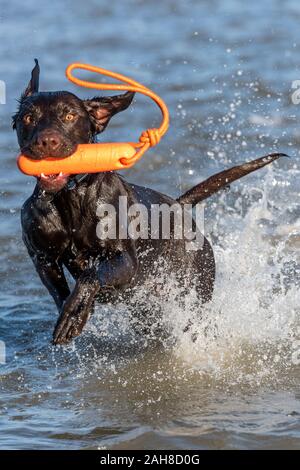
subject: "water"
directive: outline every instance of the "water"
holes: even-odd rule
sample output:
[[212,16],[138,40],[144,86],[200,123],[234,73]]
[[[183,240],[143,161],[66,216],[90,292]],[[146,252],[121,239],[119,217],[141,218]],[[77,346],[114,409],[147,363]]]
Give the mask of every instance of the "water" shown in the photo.
[[[291,102],[291,82],[300,78],[299,26],[300,8],[298,1],[253,1],[248,4],[235,1],[151,1],[125,0],[121,2],[90,1],[84,2],[54,0],[43,7],[30,0],[26,2],[1,0],[0,21],[0,78],[7,84],[7,105],[0,105],[0,138],[2,170],[0,176],[1,257],[0,338],[6,345],[6,364],[0,366],[0,448],[66,449],[191,448],[299,448],[300,436],[299,352],[300,348],[299,297],[300,276],[299,131],[299,108]],[[50,341],[57,314],[54,306],[35,273],[21,241],[19,217],[22,203],[32,190],[34,182],[18,172],[15,163],[17,144],[9,123],[18,97],[29,79],[34,57],[41,59],[41,89],[67,89],[85,97],[91,95],[65,82],[64,67],[71,61],[88,62],[128,74],[156,90],[168,102],[173,126],[158,147],[125,174],[128,179],[176,196],[213,173],[234,164],[278,150],[286,152],[294,158],[280,160],[272,166],[233,184],[231,190],[212,197],[206,205],[206,232],[213,243],[217,262],[217,277],[214,298],[202,313],[202,323],[194,323],[195,342],[181,332],[187,318],[194,318],[199,310],[191,290],[184,307],[174,301],[176,290],[170,281],[170,299],[162,305],[168,336],[152,339],[137,336],[130,326],[126,306],[98,307],[83,335],[67,348],[52,348]],[[117,117],[105,135],[106,140],[134,140],[141,130],[157,123],[158,112],[145,98],[138,96],[131,110]]]

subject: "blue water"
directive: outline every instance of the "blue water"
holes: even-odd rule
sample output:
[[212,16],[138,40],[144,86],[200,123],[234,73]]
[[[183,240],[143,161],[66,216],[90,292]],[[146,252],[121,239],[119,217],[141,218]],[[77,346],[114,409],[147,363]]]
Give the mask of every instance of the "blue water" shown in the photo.
[[[300,78],[300,4],[296,1],[261,1],[177,0],[74,1],[28,2],[1,0],[0,21],[0,79],[6,83],[7,103],[0,106],[0,138],[1,160],[0,185],[0,283],[0,339],[6,345],[6,364],[0,365],[0,447],[14,449],[123,448],[300,448],[300,411],[298,351],[299,347],[300,213],[299,193],[300,107],[291,103],[292,82]],[[172,195],[177,195],[212,174],[237,163],[279,150],[293,156],[233,184],[229,192],[216,195],[207,203],[205,229],[214,245],[218,271],[214,298],[203,314],[204,324],[198,326],[198,341],[193,343],[181,334],[183,322],[195,313],[192,292],[184,308],[170,301],[164,308],[166,322],[172,326],[170,335],[177,341],[154,344],[135,336],[128,323],[125,306],[113,308],[98,306],[84,334],[68,348],[54,348],[49,344],[57,315],[55,307],[39,280],[22,243],[19,218],[21,205],[33,189],[34,181],[18,172],[15,162],[18,146],[10,124],[18,98],[29,80],[34,56],[41,62],[41,90],[67,89],[83,97],[92,94],[67,83],[63,69],[72,61],[87,62],[132,76],[159,93],[169,105],[172,126],[161,143],[133,168],[123,173],[126,178]],[[117,116],[103,137],[107,140],[135,140],[142,129],[156,125],[159,118],[156,107],[138,95],[131,110]],[[205,334],[205,325],[213,320],[218,334]]]

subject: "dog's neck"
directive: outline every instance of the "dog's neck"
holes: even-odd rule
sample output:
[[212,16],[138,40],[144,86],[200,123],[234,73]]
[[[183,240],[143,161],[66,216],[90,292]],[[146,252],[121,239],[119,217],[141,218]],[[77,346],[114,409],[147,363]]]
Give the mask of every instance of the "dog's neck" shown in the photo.
[[59,199],[66,199],[73,198],[76,192],[76,198],[80,195],[84,196],[85,192],[85,189],[89,187],[89,180],[91,176],[97,177],[98,184],[101,183],[103,179],[107,172],[102,172],[104,173],[92,174],[89,173],[74,175],[62,189],[56,192],[50,192],[46,191],[37,184],[33,192],[33,196],[39,206],[47,205],[52,202]]
[[70,178],[69,182],[67,184],[67,190],[72,190],[80,183],[85,179],[87,178],[88,174],[89,173],[86,173],[82,174],[78,174],[73,176],[75,177]]

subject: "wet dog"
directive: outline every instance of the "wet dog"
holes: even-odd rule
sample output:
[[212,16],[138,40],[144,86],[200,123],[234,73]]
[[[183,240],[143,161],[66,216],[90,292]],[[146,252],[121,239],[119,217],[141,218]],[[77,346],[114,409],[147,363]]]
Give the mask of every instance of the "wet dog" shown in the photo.
[[[65,344],[80,334],[93,309],[95,299],[101,302],[113,301],[130,295],[134,286],[145,285],[149,277],[154,275],[158,260],[163,260],[164,266],[182,283],[194,285],[201,300],[205,303],[211,299],[215,276],[215,265],[212,247],[206,238],[202,236],[201,247],[188,251],[186,238],[176,238],[174,217],[170,226],[170,236],[165,238],[161,233],[155,237],[99,237],[97,233],[99,202],[115,209],[117,216],[125,216],[119,206],[120,197],[126,198],[126,210],[134,204],[142,205],[150,212],[154,205],[195,205],[239,178],[266,165],[283,155],[273,154],[224,171],[197,185],[176,200],[151,189],[128,183],[116,172],[80,175],[40,175],[33,193],[23,206],[21,215],[24,243],[42,281],[52,296],[58,308],[59,316],[53,335],[53,343]],[[21,97],[18,111],[13,117],[13,126],[16,131],[21,152],[34,160],[46,157],[65,157],[71,155],[79,144],[95,142],[95,137],[105,129],[113,115],[128,108],[135,94],[128,92],[121,95],[82,100],[73,94],[65,91],[55,92],[39,92],[39,66],[37,60],[29,84]],[[75,286],[71,291],[65,276],[64,269],[68,270],[76,281]],[[127,215],[130,224],[133,218]]]

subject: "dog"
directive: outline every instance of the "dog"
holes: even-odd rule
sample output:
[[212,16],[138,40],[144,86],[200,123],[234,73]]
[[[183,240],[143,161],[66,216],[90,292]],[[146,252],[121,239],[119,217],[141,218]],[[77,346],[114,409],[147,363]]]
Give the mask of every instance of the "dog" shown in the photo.
[[[81,333],[93,309],[95,300],[101,302],[118,301],[121,295],[130,296],[134,287],[147,285],[147,278],[155,276],[155,268],[159,259],[163,259],[164,266],[182,282],[195,285],[199,298],[203,302],[207,302],[212,298],[215,276],[215,263],[213,250],[208,240],[203,236],[200,249],[187,250],[186,239],[175,239],[174,234],[175,225],[173,220],[169,239],[165,239],[160,235],[154,239],[145,239],[133,237],[106,239],[97,236],[97,210],[100,201],[115,208],[120,217],[118,203],[120,196],[126,197],[128,206],[142,203],[149,211],[154,204],[164,204],[170,207],[174,204],[194,206],[239,178],[264,166],[284,155],[279,153],[269,155],[224,171],[195,186],[176,200],[159,192],[127,182],[115,171],[94,174],[76,175],[39,175],[34,191],[24,204],[21,211],[23,239],[29,254],[42,281],[55,301],[59,314],[53,335],[53,344],[66,344]],[[63,158],[72,154],[79,144],[96,142],[96,136],[103,132],[114,115],[128,108],[135,94],[130,92],[119,95],[82,100],[68,91],[39,92],[40,67],[36,58],[28,86],[19,101],[19,107],[13,118],[13,127],[16,131],[20,149],[23,154],[35,160],[51,157]],[[72,290],[66,279],[64,269],[68,270],[76,282]]]

